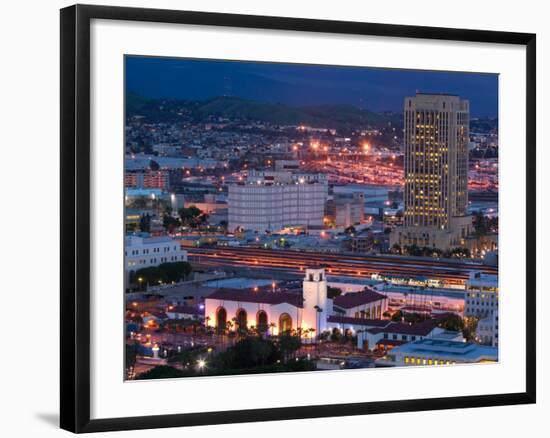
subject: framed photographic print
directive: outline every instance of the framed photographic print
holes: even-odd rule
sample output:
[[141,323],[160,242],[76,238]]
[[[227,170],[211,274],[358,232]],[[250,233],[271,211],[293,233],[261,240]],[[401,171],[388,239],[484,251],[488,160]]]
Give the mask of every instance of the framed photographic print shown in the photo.
[[61,10],[61,427],[74,432],[87,432],[535,403],[535,34],[208,13],[77,5]]

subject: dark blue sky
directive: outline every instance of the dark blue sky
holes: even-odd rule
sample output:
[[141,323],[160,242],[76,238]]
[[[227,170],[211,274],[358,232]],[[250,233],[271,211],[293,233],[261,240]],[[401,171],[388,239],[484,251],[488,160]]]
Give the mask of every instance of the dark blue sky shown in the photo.
[[327,66],[229,61],[222,61],[126,56],[126,89],[150,98],[170,98],[200,100],[218,96],[227,95],[268,102],[279,102],[296,106],[315,104],[346,103],[374,111],[401,111],[405,96],[413,95],[417,91],[455,94],[470,100],[472,117],[485,116],[496,117],[498,113],[498,75],[490,74],[381,69],[377,68]]

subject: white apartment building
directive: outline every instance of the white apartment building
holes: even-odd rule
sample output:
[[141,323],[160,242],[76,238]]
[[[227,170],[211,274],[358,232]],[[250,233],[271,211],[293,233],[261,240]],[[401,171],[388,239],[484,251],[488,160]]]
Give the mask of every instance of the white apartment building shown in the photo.
[[476,332],[476,340],[480,343],[486,345],[490,345],[494,347],[498,347],[498,313],[494,312],[493,314],[486,317],[478,321]]
[[323,225],[323,221],[325,206],[328,196],[328,185],[322,175],[293,174],[289,172],[263,172],[250,174],[246,181],[241,183],[230,185],[228,193],[229,221],[229,229],[234,230],[238,228],[263,232],[267,230],[274,231],[293,226],[300,227],[319,227]]
[[125,238],[125,259],[126,281],[130,279],[137,270],[148,267],[155,266],[165,263],[187,261],[187,251],[181,248],[180,243],[176,240],[166,236],[154,237],[145,237],[137,235],[132,235]]
[[479,342],[493,346],[498,346],[498,305],[499,297],[498,276],[476,272],[471,272],[469,279],[466,283],[464,316],[480,318],[476,332],[476,336]]
[[469,278],[466,282],[466,287],[464,317],[473,317],[484,318],[498,312],[498,296],[499,292],[497,275],[485,274],[478,272],[470,272]]

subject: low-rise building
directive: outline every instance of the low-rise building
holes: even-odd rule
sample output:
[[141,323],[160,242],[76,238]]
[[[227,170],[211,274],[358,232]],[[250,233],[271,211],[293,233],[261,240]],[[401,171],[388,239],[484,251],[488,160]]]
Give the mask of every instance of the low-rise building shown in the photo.
[[134,188],[143,188],[148,189],[155,188],[165,190],[169,188],[169,172],[160,170],[158,171],[147,170],[143,171],[138,171],[126,172],[124,177],[125,187]]
[[303,282],[302,291],[274,291],[272,286],[238,289],[220,288],[205,298],[205,317],[207,324],[218,331],[250,329],[253,325],[258,331],[272,335],[282,334],[287,332],[300,330],[303,336],[314,338],[327,329],[327,316],[332,313],[332,300],[327,298],[327,284],[324,269],[307,269]]
[[469,278],[466,282],[466,290],[464,316],[469,317],[476,317],[483,318],[498,312],[498,298],[499,292],[497,275],[486,274],[479,272],[471,272]]
[[496,347],[486,346],[470,343],[440,339],[423,338],[423,339],[397,346],[390,351],[387,355],[376,361],[376,365],[381,366],[445,365],[471,363],[494,362],[498,361],[498,350]]
[[498,347],[498,313],[494,312],[493,314],[486,317],[478,321],[476,332],[476,338],[477,342],[485,345],[489,345],[494,347]]
[[165,312],[169,320],[170,319],[174,319],[178,320],[183,319],[204,319],[204,313],[205,305],[194,306],[173,305],[169,305]]
[[343,316],[367,319],[381,319],[383,314],[387,309],[387,297],[384,295],[366,287],[362,292],[348,293],[334,297],[334,307],[335,311],[340,312]]
[[364,193],[360,192],[355,192],[350,194],[346,193],[335,194],[327,203],[325,212],[327,221],[332,223],[337,227],[349,227],[353,225],[359,224],[364,221]]
[[425,322],[414,324],[391,322],[384,327],[375,327],[369,328],[358,335],[357,344],[358,348],[365,348],[371,350],[385,348],[390,342],[392,346],[399,345],[403,343],[412,342],[434,336],[444,332],[445,330],[436,326],[432,319]]
[[228,192],[228,218],[230,230],[241,229],[263,232],[280,230],[286,227],[323,227],[324,209],[328,194],[328,187],[325,179],[318,175],[294,174],[287,172],[271,172],[269,173],[257,173],[250,175],[246,181],[229,185]]
[[143,268],[160,265],[161,263],[165,263],[187,261],[187,251],[182,248],[180,242],[168,236],[152,237],[137,235],[130,235],[125,238],[125,259],[126,281],[132,281],[136,271]]

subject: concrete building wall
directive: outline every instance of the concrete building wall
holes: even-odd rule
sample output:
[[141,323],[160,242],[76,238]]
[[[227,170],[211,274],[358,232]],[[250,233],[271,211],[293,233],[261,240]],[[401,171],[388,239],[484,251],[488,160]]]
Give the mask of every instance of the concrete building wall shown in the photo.
[[318,183],[296,182],[298,183],[268,184],[263,183],[257,184],[237,184],[229,186],[228,204],[229,212],[229,229],[233,230],[239,227],[244,229],[262,232],[266,230],[278,230],[288,226],[323,226],[323,221],[325,204],[328,194],[327,184],[322,182]]

